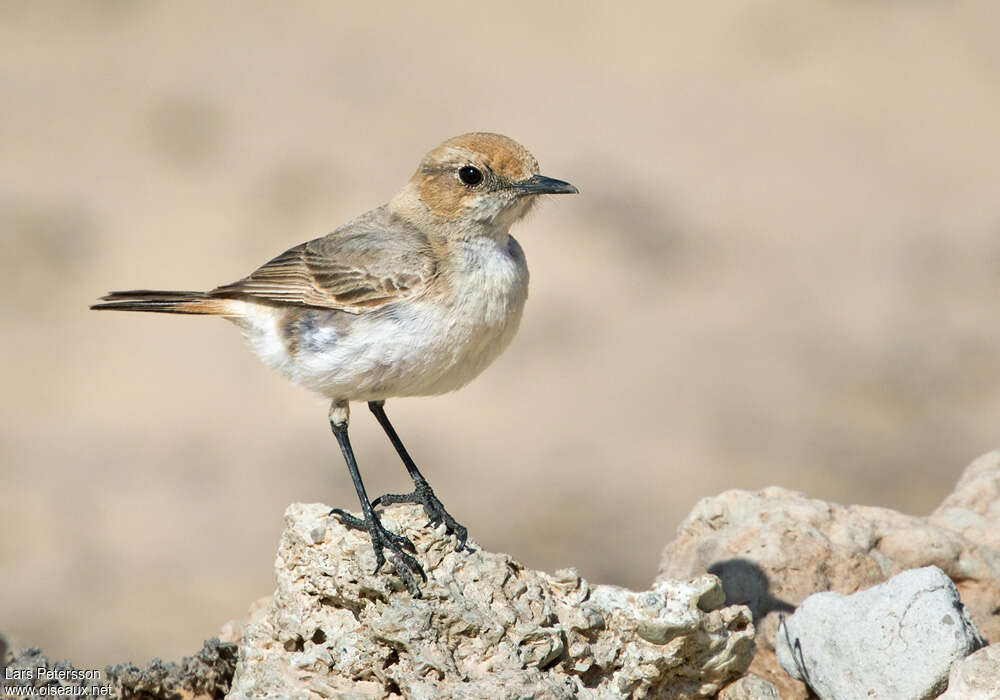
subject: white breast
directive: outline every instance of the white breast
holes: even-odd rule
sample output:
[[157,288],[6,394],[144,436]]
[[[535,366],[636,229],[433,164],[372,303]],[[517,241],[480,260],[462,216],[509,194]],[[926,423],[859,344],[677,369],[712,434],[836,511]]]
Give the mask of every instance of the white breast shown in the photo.
[[441,360],[438,366],[440,377],[426,393],[437,394],[457,389],[469,382],[491,364],[510,343],[518,329],[528,291],[528,272],[522,248],[513,237],[508,237],[507,246],[501,246],[490,240],[478,239],[464,249],[466,264],[452,281],[454,292],[445,311],[436,321],[444,333],[434,347]]

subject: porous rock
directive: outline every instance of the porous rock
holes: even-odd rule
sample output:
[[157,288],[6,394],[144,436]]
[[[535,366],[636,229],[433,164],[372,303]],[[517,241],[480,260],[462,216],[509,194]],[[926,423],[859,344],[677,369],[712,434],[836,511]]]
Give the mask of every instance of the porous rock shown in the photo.
[[950,671],[947,691],[937,700],[997,700],[1000,696],[1000,645],[995,644],[986,647],[955,663]]
[[455,540],[442,530],[423,529],[426,518],[418,507],[393,507],[381,516],[387,528],[410,536],[429,578],[414,599],[387,562],[388,573],[374,574],[375,558],[366,534],[347,529],[322,505],[292,504],[285,513],[286,524],[276,560],[277,589],[271,603],[259,609],[245,627],[230,697],[380,698],[404,696],[408,698],[709,698],[746,670],[753,653],[753,629],[745,606],[722,607],[724,597],[716,577],[703,576],[683,581],[660,580],[650,591],[638,592],[585,582],[571,569],[548,574],[527,569],[508,556],[487,552],[476,546],[474,553],[454,552]]
[[904,572],[877,586],[849,596],[833,592],[819,593],[809,597],[778,628],[776,642],[777,658],[786,671],[809,685],[821,700],[852,700],[858,698],[877,700],[924,700],[936,697],[945,689],[951,665],[986,644],[967,615],[954,585],[944,572],[933,566]]
[[874,586],[903,571],[933,565],[942,569],[955,583],[972,618],[986,639],[1000,642],[1000,551],[996,549],[1000,528],[1000,452],[991,452],[967,466],[955,490],[930,518],[905,515],[885,508],[841,505],[810,498],[798,492],[775,487],[753,492],[733,490],[700,501],[681,525],[676,538],[664,549],[659,574],[662,578],[686,578],[710,571],[721,578],[727,602],[749,605],[757,631],[757,653],[750,670],[779,687],[784,700],[801,700],[807,697],[806,685],[789,677],[776,662],[773,644],[780,614],[787,613],[812,594],[828,590],[848,594]]

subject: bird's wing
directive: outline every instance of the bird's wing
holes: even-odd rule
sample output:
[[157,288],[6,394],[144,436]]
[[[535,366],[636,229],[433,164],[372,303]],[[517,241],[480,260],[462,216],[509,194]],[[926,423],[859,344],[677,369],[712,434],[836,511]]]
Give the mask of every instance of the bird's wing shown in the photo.
[[352,313],[361,313],[422,292],[436,275],[437,268],[426,236],[412,226],[390,215],[381,207],[366,214],[325,236],[292,248],[265,264],[243,279],[217,288],[208,293],[210,297],[249,298],[278,303],[336,309]]

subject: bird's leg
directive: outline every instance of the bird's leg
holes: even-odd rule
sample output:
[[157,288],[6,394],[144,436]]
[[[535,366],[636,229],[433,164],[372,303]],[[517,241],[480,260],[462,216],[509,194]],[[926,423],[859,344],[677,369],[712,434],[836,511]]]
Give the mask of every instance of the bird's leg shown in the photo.
[[337,515],[343,524],[349,528],[367,531],[370,535],[376,559],[375,574],[379,571],[385,562],[384,549],[388,549],[397,573],[403,578],[411,594],[415,597],[419,597],[420,593],[416,578],[417,574],[426,582],[426,576],[422,568],[414,557],[406,551],[415,552],[414,546],[409,539],[386,530],[375,513],[366,493],[348,436],[348,405],[346,401],[334,401],[330,411],[330,424],[333,432],[337,439],[358,494],[364,518],[359,519],[340,509],[332,509],[329,515]]
[[384,409],[384,401],[370,401],[368,405],[397,451],[414,483],[415,488],[413,492],[406,494],[386,494],[375,499],[372,503],[373,507],[402,503],[421,504],[430,520],[428,526],[436,526],[444,522],[447,532],[455,535],[459,541],[456,551],[469,549],[466,544],[468,536],[467,529],[456,521],[447,511],[413,461],[390,422]]

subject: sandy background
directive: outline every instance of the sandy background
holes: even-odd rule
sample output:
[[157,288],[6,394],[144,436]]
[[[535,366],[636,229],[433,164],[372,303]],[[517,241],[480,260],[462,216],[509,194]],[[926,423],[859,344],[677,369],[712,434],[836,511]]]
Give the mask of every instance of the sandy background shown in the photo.
[[[947,493],[964,464],[996,444],[1000,406],[1000,49],[996,3],[784,3],[768,1],[632,5],[629,11],[572,4],[371,4],[370,10],[315,3],[0,2],[0,392],[0,632],[83,666],[188,654],[273,586],[271,566],[286,504],[315,500],[355,508],[357,499],[326,421],[326,404],[259,366],[233,327],[217,319],[93,313],[86,306],[110,288],[206,288],[238,278],[270,257],[386,200],[409,177],[425,150],[470,129],[506,132],[535,152],[545,173],[574,182],[583,194],[550,200],[515,231],[532,267],[532,291],[519,338],[484,376],[456,395],[390,402],[388,413],[442,499],[483,545],[547,569],[576,564],[593,581],[646,586],[676,525],[698,499],[725,489],[783,485],[822,498],[926,513]],[[410,483],[371,415],[356,406],[351,431],[370,492],[399,491]]]

